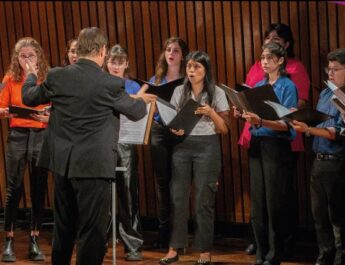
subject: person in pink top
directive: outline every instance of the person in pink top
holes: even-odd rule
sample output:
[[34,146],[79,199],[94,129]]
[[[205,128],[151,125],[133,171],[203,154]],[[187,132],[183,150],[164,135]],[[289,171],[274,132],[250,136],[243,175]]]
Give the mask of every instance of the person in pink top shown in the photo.
[[[310,81],[308,74],[302,62],[294,58],[294,41],[292,31],[288,25],[280,23],[275,23],[269,25],[265,32],[265,36],[264,43],[273,42],[277,42],[287,50],[287,61],[286,70],[294,84],[296,85],[298,94],[298,108],[303,108],[308,100],[309,97]],[[257,60],[253,66],[250,69],[246,77],[245,85],[252,87],[264,78],[264,72],[261,66],[260,60]],[[291,143],[291,149],[294,153],[292,164],[293,165],[292,169],[294,176],[297,169],[298,152],[304,151],[304,147],[302,135],[298,133],[295,139]],[[245,148],[249,148],[251,137],[249,130],[250,124],[246,122],[241,134],[238,144]],[[247,254],[255,254],[256,248],[254,244],[250,244],[246,250]],[[293,222],[297,224],[297,213],[293,213]],[[292,200],[297,200],[296,196],[293,196]],[[296,208],[295,205],[291,205],[292,209]]]

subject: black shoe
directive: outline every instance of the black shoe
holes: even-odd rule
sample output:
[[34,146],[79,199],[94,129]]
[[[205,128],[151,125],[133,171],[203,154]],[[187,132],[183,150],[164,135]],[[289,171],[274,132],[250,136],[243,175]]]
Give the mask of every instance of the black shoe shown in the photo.
[[169,258],[162,258],[159,260],[159,264],[164,265],[168,265],[178,261],[179,260],[179,256],[178,253],[175,257]]
[[255,255],[256,253],[256,246],[253,244],[249,244],[245,251],[247,255]]
[[13,237],[6,237],[4,245],[4,250],[2,254],[2,261],[5,262],[15,262],[16,260],[16,258],[14,252],[14,241]]
[[206,260],[208,261],[199,259],[195,264],[196,265],[209,265],[214,264],[210,261],[212,260]]
[[125,260],[128,261],[142,261],[143,259],[142,253],[139,251],[130,251],[132,252],[128,252],[125,257]]
[[38,237],[36,236],[30,236],[29,248],[29,252],[28,256],[30,260],[35,261],[43,261],[45,258],[44,254],[41,251],[38,244]]

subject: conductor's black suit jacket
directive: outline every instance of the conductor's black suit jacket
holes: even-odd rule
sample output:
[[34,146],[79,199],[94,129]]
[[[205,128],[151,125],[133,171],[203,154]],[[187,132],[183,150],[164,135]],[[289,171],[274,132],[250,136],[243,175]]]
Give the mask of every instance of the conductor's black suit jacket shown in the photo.
[[49,71],[47,78],[41,85],[36,86],[36,76],[32,74],[27,77],[22,89],[23,103],[29,106],[35,106],[39,104],[51,102],[52,106],[46,137],[43,144],[39,162],[40,166],[48,168],[53,172],[69,178],[114,178],[116,165],[116,152],[119,128],[119,112],[134,120],[138,120],[146,114],[146,103],[141,99],[134,99],[128,96],[124,89],[124,83],[122,79],[113,76],[103,71],[95,62],[85,59],[80,59],[77,63],[62,68],[58,67]]

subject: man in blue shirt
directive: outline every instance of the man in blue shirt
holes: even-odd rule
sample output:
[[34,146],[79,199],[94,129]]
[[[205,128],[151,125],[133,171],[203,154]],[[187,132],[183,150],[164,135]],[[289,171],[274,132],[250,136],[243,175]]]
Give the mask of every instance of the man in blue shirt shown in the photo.
[[[296,131],[303,132],[308,136],[314,135],[313,150],[316,155],[312,168],[310,186],[312,209],[319,249],[319,255],[315,265],[336,265],[345,264],[345,177],[345,145],[344,128],[344,123],[340,113],[330,100],[333,95],[332,90],[328,87],[320,93],[317,109],[334,117],[326,121],[315,127],[310,127],[306,124],[298,121],[293,121],[293,126]],[[329,63],[327,70],[330,82],[339,87],[345,85],[345,49],[338,49],[327,54]]]

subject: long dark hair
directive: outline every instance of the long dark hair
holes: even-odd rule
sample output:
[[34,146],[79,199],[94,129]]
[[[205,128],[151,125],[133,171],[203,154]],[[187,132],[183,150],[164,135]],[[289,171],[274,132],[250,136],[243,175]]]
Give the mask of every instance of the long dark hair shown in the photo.
[[[270,53],[276,56],[279,61],[280,58],[284,58],[284,62],[280,65],[279,72],[280,76],[284,76],[289,77],[289,75],[286,70],[286,66],[287,62],[286,57],[286,50],[278,43],[273,42],[269,42],[269,43],[263,45],[262,47],[262,51],[265,51],[263,50],[268,49]],[[267,74],[264,76],[268,77]]]
[[294,57],[294,42],[293,35],[291,29],[288,25],[281,23],[272,23],[274,24],[270,24],[266,30],[264,35],[265,39],[268,37],[271,32],[276,31],[277,35],[281,38],[284,39],[285,42],[289,42],[289,45],[287,49],[287,57],[292,58]]
[[184,40],[178,37],[171,37],[165,41],[163,48],[158,60],[155,71],[155,83],[156,85],[160,84],[162,80],[167,73],[168,69],[168,65],[166,61],[165,55],[165,51],[168,46],[172,43],[178,43],[182,51],[182,59],[180,67],[180,74],[181,76],[185,76],[185,64],[186,60],[185,59],[188,53],[188,47]]
[[[210,58],[208,54],[204,52],[200,51],[193,51],[188,54],[186,58],[186,63],[187,65],[190,60],[197,62],[201,64],[205,67],[205,71],[206,73],[204,79],[204,84],[202,93],[206,92],[208,97],[208,103],[209,105],[213,105],[213,99],[215,91],[215,83],[212,77],[212,74],[210,62]],[[186,77],[184,83],[184,87],[182,96],[179,104],[179,108],[182,108],[190,98],[191,96],[192,87],[188,77]]]

